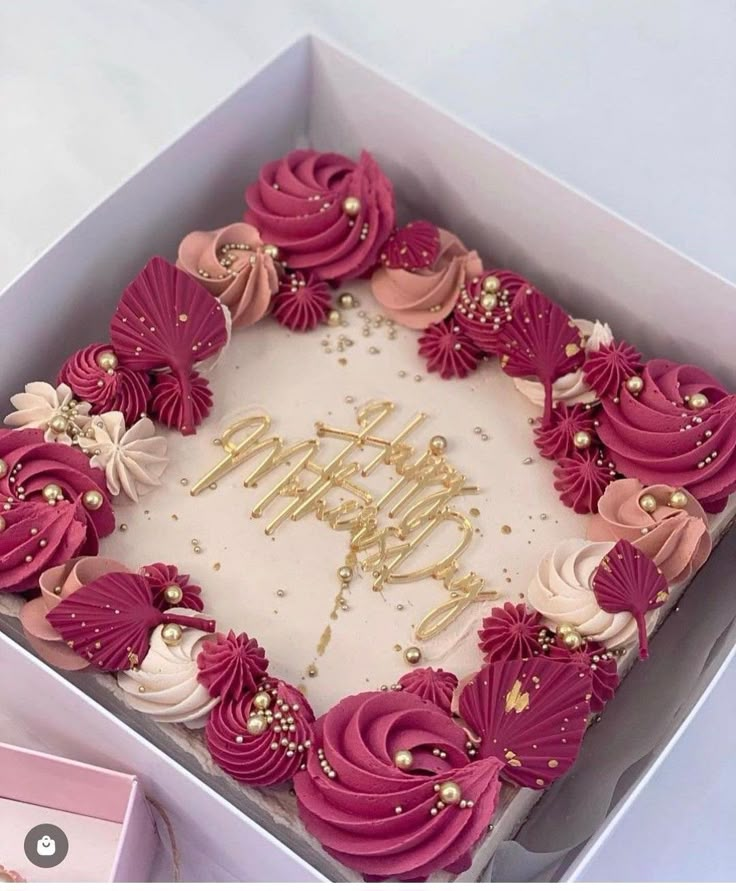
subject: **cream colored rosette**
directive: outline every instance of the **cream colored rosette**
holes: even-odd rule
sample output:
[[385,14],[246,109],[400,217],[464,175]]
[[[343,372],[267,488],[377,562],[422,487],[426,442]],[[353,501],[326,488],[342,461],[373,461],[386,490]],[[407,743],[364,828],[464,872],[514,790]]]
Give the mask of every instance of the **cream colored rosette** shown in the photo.
[[[163,723],[182,723],[191,729],[202,728],[206,723],[208,714],[219,701],[219,697],[213,698],[208,691],[198,680],[197,657],[205,640],[214,636],[196,629],[182,628],[179,641],[175,643],[165,640],[162,630],[165,626],[158,626],[151,632],[150,649],[138,668],[118,673],[117,680],[130,707]],[[193,610],[177,610],[180,614],[197,615]],[[175,623],[175,613],[171,612],[171,621]]]
[[564,624],[572,625],[584,637],[598,641],[609,649],[625,646],[635,641],[638,635],[636,621],[629,612],[608,613],[599,606],[592,588],[592,577],[605,556],[614,546],[616,542],[591,542],[581,539],[568,539],[562,541],[542,559],[535,576],[529,584],[527,602],[534,609],[541,613],[545,621],[553,630]]

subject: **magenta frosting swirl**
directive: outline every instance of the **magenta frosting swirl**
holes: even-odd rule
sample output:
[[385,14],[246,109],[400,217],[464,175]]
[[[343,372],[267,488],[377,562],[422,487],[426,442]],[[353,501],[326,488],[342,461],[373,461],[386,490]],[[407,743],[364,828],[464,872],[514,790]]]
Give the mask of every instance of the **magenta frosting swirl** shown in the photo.
[[[610,484],[598,503],[598,515],[590,519],[586,537],[595,541],[626,540],[633,544],[656,564],[671,584],[691,576],[705,563],[711,551],[712,544],[706,514],[697,500],[686,492],[682,493],[687,499],[684,507],[671,507],[669,502],[676,489],[664,485],[644,486],[636,479],[621,479]],[[639,503],[641,496],[653,496],[658,506],[652,513],[645,511]]]
[[114,353],[112,346],[108,344],[93,344],[76,352],[66,360],[58,375],[58,383],[66,383],[72,390],[76,397],[91,404],[94,415],[112,411],[119,411],[123,413],[127,425],[131,425],[146,413],[150,394],[150,387],[147,374],[143,372],[133,371],[125,367],[120,362],[115,369],[106,370],[100,367],[99,360],[102,353]]
[[405,674],[399,679],[398,684],[403,691],[415,694],[425,701],[435,705],[449,713],[454,692],[458,685],[458,677],[452,673],[441,669],[434,669],[430,667],[417,668]]
[[393,187],[372,156],[363,150],[357,163],[342,155],[303,149],[291,152],[281,159],[266,164],[261,170],[258,179],[246,189],[247,212],[244,220],[258,228],[264,241],[275,245],[285,253],[285,263],[292,269],[313,271],[323,279],[336,280],[362,276],[376,264],[380,251],[394,227],[395,217]]
[[[252,786],[271,786],[281,784],[292,778],[302,765],[310,747],[314,717],[308,702],[298,690],[281,680],[269,679],[260,686],[257,693],[266,693],[271,700],[268,710],[257,708],[253,701],[255,693],[223,700],[210,713],[205,733],[207,746],[216,764],[241,783]],[[268,722],[265,730],[254,734],[248,730],[248,719],[255,715]]]
[[[305,771],[296,773],[295,784],[300,814],[307,828],[334,858],[370,878],[410,880],[424,879],[440,869],[458,873],[469,866],[471,847],[486,833],[498,799],[501,762],[493,757],[473,761],[467,752],[470,745],[464,731],[442,710],[410,693],[389,691],[354,695],[344,699],[317,721]],[[445,782],[456,783],[463,802],[437,806],[439,791]],[[412,766],[402,769],[393,761],[398,751],[411,753]]]
[[[639,395],[632,395],[624,385],[616,399],[604,399],[598,434],[608,448],[619,471],[625,476],[638,479],[646,485],[661,484],[685,488],[698,500],[706,511],[717,513],[725,507],[729,495],[736,490],[736,395],[728,393],[716,379],[696,366],[682,365],[663,359],[655,359],[647,363],[642,372],[643,387]],[[703,409],[692,409],[685,398],[702,393],[710,403]]]
[[[115,529],[115,518],[103,471],[91,467],[88,459],[82,452],[67,445],[45,442],[43,430],[35,429],[0,430],[0,457],[5,463],[7,470],[0,479],[0,501],[10,505],[29,501],[46,503],[43,491],[48,484],[57,484],[61,489],[64,500],[75,502],[79,508],[74,516],[87,524],[87,540],[83,552],[89,554],[97,554],[98,539],[110,534]],[[85,493],[93,491],[102,495],[102,504],[95,510],[85,508],[82,500]],[[63,562],[75,554],[70,554],[57,562]]]
[[414,270],[381,267],[374,272],[371,281],[372,292],[388,316],[401,324],[413,329],[423,329],[446,318],[453,310],[458,300],[462,286],[466,278],[478,275],[482,272],[482,262],[475,251],[469,251],[456,235],[440,228],[440,251],[434,263],[430,266]]
[[0,515],[0,590],[11,592],[25,592],[37,587],[42,573],[52,567],[84,553],[96,553],[97,537],[89,537],[86,518],[78,503],[65,502],[52,506],[42,502],[27,502],[18,504]]
[[204,641],[197,660],[199,670],[198,679],[209,691],[213,696],[218,696],[224,699],[241,697],[255,692],[260,681],[264,680],[269,662],[264,651],[255,638],[250,638],[244,633],[237,635],[231,629],[227,635],[218,633],[214,639]]

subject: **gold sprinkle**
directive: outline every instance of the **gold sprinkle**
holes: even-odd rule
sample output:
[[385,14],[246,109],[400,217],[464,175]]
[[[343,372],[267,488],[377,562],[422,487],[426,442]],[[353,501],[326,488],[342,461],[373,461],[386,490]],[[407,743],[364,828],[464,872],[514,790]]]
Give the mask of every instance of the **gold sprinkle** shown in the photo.
[[180,313],[178,319],[179,317],[179,321],[184,322],[188,321],[188,315],[185,313]]
[[119,527],[120,531],[124,532],[128,530],[128,525],[125,523],[121,523]]
[[180,483],[182,486],[186,486],[189,485],[189,480],[186,478],[182,478],[181,480],[180,478]]
[[316,677],[318,673],[318,669],[314,664],[310,664],[307,669],[307,675],[311,678]]
[[215,571],[219,571],[221,568],[221,563],[219,562],[215,562],[213,565],[213,570]]
[[343,357],[341,357],[338,359],[338,363],[343,366],[345,366],[347,363],[347,359]]
[[478,508],[472,507],[469,512],[471,516],[476,517],[480,516],[480,511]]
[[512,530],[511,526],[505,524],[501,526],[501,533],[505,535],[511,534]]
[[173,514],[172,513],[171,518],[176,521],[179,519],[178,516],[179,515]]
[[331,639],[332,632],[331,626],[327,625],[321,635],[318,643],[317,650],[318,655],[323,656]]
[[550,759],[548,762],[548,766],[551,768],[555,768],[559,766],[559,764],[558,760],[554,759]]

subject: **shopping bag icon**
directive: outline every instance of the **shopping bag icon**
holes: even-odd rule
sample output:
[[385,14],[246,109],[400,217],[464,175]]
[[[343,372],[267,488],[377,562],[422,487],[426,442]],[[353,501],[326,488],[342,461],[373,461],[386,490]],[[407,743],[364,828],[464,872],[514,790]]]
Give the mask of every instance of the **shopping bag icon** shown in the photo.
[[38,856],[47,857],[54,856],[56,853],[56,843],[54,839],[47,835],[45,835],[38,839],[36,848]]

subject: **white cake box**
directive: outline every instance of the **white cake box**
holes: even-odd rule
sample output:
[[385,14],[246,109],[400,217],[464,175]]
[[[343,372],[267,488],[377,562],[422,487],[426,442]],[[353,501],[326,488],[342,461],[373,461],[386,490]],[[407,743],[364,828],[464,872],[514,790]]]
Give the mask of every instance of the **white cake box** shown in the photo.
[[[0,330],[4,399],[32,379],[52,379],[65,357],[84,342],[104,338],[109,317],[120,292],[153,253],[173,257],[184,232],[217,227],[242,215],[243,191],[263,163],[303,144],[354,155],[364,146],[373,152],[396,185],[400,205],[453,230],[497,265],[518,269],[574,315],[595,316],[609,321],[618,334],[648,353],[700,364],[732,386],[736,380],[732,327],[724,323],[736,304],[736,288],[511,153],[319,39],[310,37],[293,45],[86,216],[0,296],[4,322]],[[85,675],[62,681],[0,636],[0,661],[16,664],[28,677],[27,690],[43,684],[49,700],[63,704],[63,714],[50,719],[60,734],[91,721],[116,754],[113,765],[155,778],[175,826],[201,826],[200,848],[229,875],[240,879],[335,877],[329,858],[309,853],[310,865],[286,848],[299,843],[289,825],[271,823],[259,812],[265,831],[242,810],[253,813],[253,802],[229,793],[188,758],[157,728],[126,711],[122,718],[156,745],[140,739],[114,717],[88,701],[75,685],[111,708],[112,700]],[[682,616],[672,617],[654,643],[650,663],[638,667],[613,704],[617,715],[587,735],[578,776],[622,773],[673,732],[675,705],[686,701],[712,647],[734,617],[725,579],[725,545],[708,562],[707,599],[699,577],[684,600],[682,614],[689,610],[688,639],[697,640],[685,652],[666,641],[683,626]],[[639,704],[653,740],[643,752],[631,747],[622,729],[637,726]],[[580,789],[581,782],[562,782],[544,797],[549,802]],[[674,672],[680,681],[669,698],[656,688]],[[17,624],[0,617],[4,629],[22,641]],[[717,652],[707,667],[710,672],[726,654]],[[620,755],[618,760],[603,757],[613,746]],[[188,771],[155,748],[167,749]],[[94,742],[85,734],[85,756]],[[558,806],[576,808],[574,797]]]

